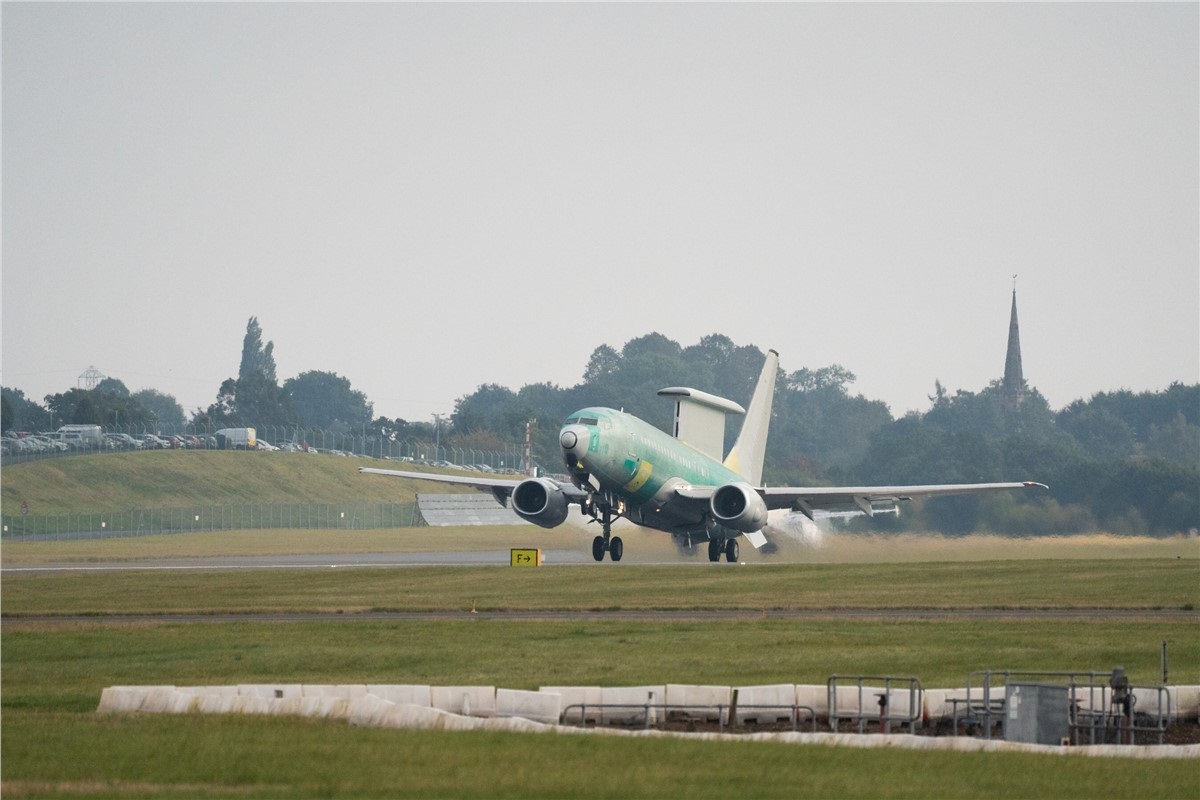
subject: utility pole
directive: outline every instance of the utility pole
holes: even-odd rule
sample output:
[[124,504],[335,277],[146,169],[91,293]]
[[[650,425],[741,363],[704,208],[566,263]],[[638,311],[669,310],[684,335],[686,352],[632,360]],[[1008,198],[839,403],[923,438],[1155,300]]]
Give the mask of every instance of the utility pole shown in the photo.
[[523,455],[523,463],[522,467],[523,471],[527,476],[534,477],[534,466],[532,460],[532,430],[537,418],[527,421],[525,429],[525,435]]

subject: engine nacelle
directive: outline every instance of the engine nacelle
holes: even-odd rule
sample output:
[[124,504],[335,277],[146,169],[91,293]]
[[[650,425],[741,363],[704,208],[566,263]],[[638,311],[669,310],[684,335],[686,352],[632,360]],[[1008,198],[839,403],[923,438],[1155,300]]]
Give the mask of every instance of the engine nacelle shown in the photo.
[[564,523],[568,514],[568,502],[566,496],[556,484],[548,480],[539,478],[531,478],[518,483],[512,494],[512,507],[517,514],[524,519],[545,528],[552,528]]
[[713,494],[710,503],[711,510],[714,516],[721,524],[745,533],[750,533],[762,529],[767,523],[767,507],[761,496],[748,483],[731,483],[720,487]]

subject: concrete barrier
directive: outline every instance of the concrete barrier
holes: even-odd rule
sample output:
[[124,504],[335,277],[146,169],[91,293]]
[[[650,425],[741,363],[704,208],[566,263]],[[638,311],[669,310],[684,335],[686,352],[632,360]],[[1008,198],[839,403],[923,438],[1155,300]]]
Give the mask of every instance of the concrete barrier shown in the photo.
[[348,714],[348,708],[350,700],[346,697],[331,695],[307,695],[301,698],[300,710],[302,716],[318,718],[345,718]]
[[535,692],[504,689],[497,689],[495,699],[495,716],[506,718],[520,718],[548,724],[557,724],[562,710],[562,695],[548,692]]
[[722,705],[725,709],[722,715],[727,716],[733,690],[728,686],[703,686],[667,684],[665,693],[668,718],[672,715],[677,715],[692,719],[718,720],[718,707]]
[[653,707],[646,709],[647,704],[652,706],[665,704],[665,685],[652,686],[622,687],[601,687],[601,723],[607,725],[617,724],[624,725],[634,724],[653,725],[657,723],[660,713]]
[[[580,724],[582,717],[581,704],[587,703],[587,721],[596,724],[645,726],[645,704],[679,706],[690,715],[715,718],[718,705],[730,706],[733,692],[729,687],[682,685],[626,687],[542,687],[536,692],[480,687],[432,687],[425,685],[390,685],[242,684],[234,686],[114,686],[103,689],[97,711],[103,712],[268,714],[344,718],[360,714],[365,707],[375,708],[385,726],[435,726],[444,729],[463,729],[467,724],[444,716],[483,718],[495,717],[527,719],[540,724]],[[788,721],[792,704],[812,707],[820,718],[829,714],[826,686],[802,685],[738,687],[738,723]],[[861,712],[869,719],[877,718],[880,687],[863,687],[838,685],[835,711],[846,719]],[[1200,712],[1200,685],[1169,686],[1163,696],[1164,709],[1171,721],[1196,719]],[[954,712],[953,699],[966,699],[966,689],[926,689],[919,716],[931,721],[949,719]],[[1110,689],[1098,686],[1093,690],[1081,689],[1077,695],[1082,711],[1111,707]],[[909,715],[907,686],[892,689],[889,711],[893,721]],[[1135,688],[1136,712],[1158,713],[1158,690]],[[650,708],[650,725],[662,722],[661,709]],[[368,696],[389,706],[354,703]],[[412,709],[427,709],[434,713],[421,715]],[[983,699],[980,691],[974,691],[973,699]],[[968,715],[960,704],[960,716]],[[778,706],[768,710],[755,706]]]
[[389,714],[397,705],[374,694],[368,693],[349,701],[347,708],[347,717],[350,724],[355,726],[370,727],[382,727]]
[[431,687],[431,704],[434,708],[461,716],[490,717],[495,715],[496,707],[496,689],[492,686],[450,686],[446,687]]
[[302,697],[335,697],[351,700],[367,693],[366,685],[356,684],[329,685],[325,684],[303,684],[301,688]]
[[[812,709],[818,718],[828,717],[828,700],[827,687],[823,685],[795,685],[795,703],[799,706],[805,706]],[[802,721],[808,719],[807,712],[800,712]]]
[[596,724],[601,722],[601,716],[602,688],[597,686],[579,687],[565,687],[541,686],[539,692],[554,694],[561,696],[561,719],[564,724],[579,724],[584,721],[583,716],[585,709],[573,706],[586,706],[586,722]]
[[372,694],[399,705],[413,705],[427,707],[432,706],[431,693],[431,687],[427,685],[366,685],[367,693]]
[[236,688],[238,695],[261,697],[270,699],[298,698],[302,696],[302,686],[298,684],[239,684]]
[[737,698],[736,722],[741,725],[752,719],[760,724],[782,721],[790,721],[796,694],[794,683],[773,685],[735,687]]
[[143,687],[119,686],[113,686],[103,689],[99,705],[97,709],[98,712],[128,712],[137,711],[141,703]]

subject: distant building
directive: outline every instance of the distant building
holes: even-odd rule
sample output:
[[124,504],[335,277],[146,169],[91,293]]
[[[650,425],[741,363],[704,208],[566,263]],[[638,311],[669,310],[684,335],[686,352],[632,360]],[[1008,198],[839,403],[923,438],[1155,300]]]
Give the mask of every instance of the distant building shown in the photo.
[[1014,283],[1005,367],[1001,386],[1005,399],[1014,407],[1019,406],[1024,399],[1026,388],[1022,367],[1016,297],[1015,280],[1014,275]]

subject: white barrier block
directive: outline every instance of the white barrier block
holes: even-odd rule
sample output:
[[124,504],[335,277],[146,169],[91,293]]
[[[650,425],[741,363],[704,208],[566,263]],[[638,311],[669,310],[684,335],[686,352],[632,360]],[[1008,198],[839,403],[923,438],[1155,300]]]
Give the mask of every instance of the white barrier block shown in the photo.
[[654,725],[658,721],[659,711],[652,707],[647,710],[646,705],[660,705],[664,703],[666,691],[665,685],[653,686],[625,687],[601,687],[601,702],[603,706],[614,706],[602,708],[602,723],[607,725],[618,724],[647,724]]
[[167,707],[163,710],[172,713],[189,713],[199,708],[199,697],[191,693],[176,689],[169,698]]
[[430,707],[432,703],[430,685],[367,685],[367,692],[394,703]]
[[[794,697],[797,705],[810,707],[817,717],[828,717],[828,694],[826,685],[796,685]],[[800,720],[808,720],[808,711],[800,711]]]
[[266,698],[249,695],[240,695],[233,699],[231,713],[248,714],[255,714],[266,715],[272,713],[271,701]]
[[[966,700],[968,691],[964,688],[959,689],[925,689],[924,698],[923,716],[931,720],[941,720],[952,719],[956,705],[950,701],[955,700]],[[961,718],[967,716],[965,703],[959,702],[957,706]]]
[[562,708],[562,695],[553,693],[498,689],[496,693],[496,715],[500,717],[516,717],[551,724],[557,724]]
[[177,687],[178,691],[185,692],[197,697],[214,696],[237,696],[238,692],[238,686],[229,686],[215,685],[213,686],[199,686]]
[[270,713],[277,716],[302,716],[303,709],[304,697],[288,697],[281,699],[270,699]]
[[233,712],[234,703],[238,700],[236,695],[220,694],[206,694],[196,697],[196,710],[201,713],[212,714],[227,714]]
[[268,699],[282,699],[302,696],[302,688],[300,684],[240,684],[236,687],[237,695],[262,697]]
[[502,718],[498,717],[481,721],[482,729],[489,730],[522,733],[538,733],[551,730],[554,726],[521,717],[512,717]]
[[445,713],[431,707],[405,704],[394,704],[393,708],[389,710],[384,719],[384,724],[388,727],[415,729],[431,729],[436,727]]
[[495,715],[496,703],[496,689],[492,686],[451,686],[447,687],[431,687],[431,706],[437,709],[462,716],[489,717]]
[[355,684],[327,685],[305,684],[301,686],[301,696],[306,697],[336,697],[348,700],[354,699],[367,693],[366,685]]
[[561,697],[562,719],[563,724],[579,724],[585,709],[577,706],[586,706],[587,722],[598,724],[601,720],[600,706],[602,694],[602,690],[599,686],[583,687],[567,687],[541,686],[538,691],[545,693],[557,694]]
[[381,727],[389,712],[395,708],[395,704],[373,694],[368,693],[349,702],[347,710],[349,724],[356,726],[369,727]]
[[1181,685],[1168,688],[1172,695],[1172,707],[1176,715],[1180,718],[1193,719],[1200,715],[1200,686]]
[[130,712],[138,710],[143,700],[146,687],[124,686],[106,687],[102,692],[101,698],[97,712]]
[[874,704],[878,699],[877,694],[884,692],[882,687],[865,686],[860,687],[856,684],[839,684],[833,690],[833,698],[830,702],[830,715],[845,716],[857,715],[865,712],[878,714],[878,706]]
[[738,707],[736,721],[742,723],[752,719],[760,723],[765,723],[790,720],[795,699],[795,685],[790,684],[736,687]]
[[321,718],[342,718],[346,716],[349,702],[348,698],[329,695],[309,695],[301,698],[300,712],[302,716]]
[[692,718],[701,718],[711,720],[718,720],[718,706],[724,706],[725,710],[722,715],[727,714],[733,690],[728,686],[704,686],[668,684],[665,691],[666,705],[670,707],[667,712],[669,718],[672,714],[685,715]]
[[142,697],[142,701],[138,709],[139,711],[153,713],[170,712],[176,690],[174,686],[151,686],[142,688],[146,690]]

